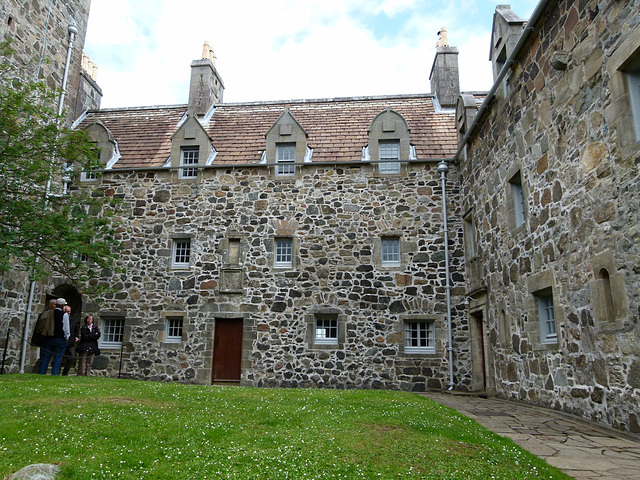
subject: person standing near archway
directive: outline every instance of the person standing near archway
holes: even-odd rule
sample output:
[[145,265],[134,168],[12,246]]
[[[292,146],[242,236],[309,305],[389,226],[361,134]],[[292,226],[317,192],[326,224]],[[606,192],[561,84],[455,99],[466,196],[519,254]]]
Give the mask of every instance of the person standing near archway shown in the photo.
[[41,361],[38,373],[42,375],[46,374],[50,361],[53,358],[51,375],[59,375],[62,361],[63,355],[67,347],[67,343],[70,336],[69,319],[69,315],[63,311],[63,307],[67,304],[64,298],[58,298],[56,301],[56,306],[53,312],[53,321],[48,325],[43,333],[44,337],[41,347]]

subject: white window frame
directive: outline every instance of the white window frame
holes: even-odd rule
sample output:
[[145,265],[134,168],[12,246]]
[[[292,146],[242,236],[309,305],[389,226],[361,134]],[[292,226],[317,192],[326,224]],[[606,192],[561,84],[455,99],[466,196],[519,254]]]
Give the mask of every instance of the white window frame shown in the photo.
[[83,182],[93,182],[97,181],[98,178],[96,173],[97,172],[89,170],[91,171],[81,171],[80,176],[80,181]]
[[314,321],[314,338],[313,342],[316,344],[329,345],[338,345],[338,319],[336,315],[330,315],[316,314]]
[[189,168],[179,168],[179,178],[183,179],[192,178],[198,178],[198,168],[193,166],[197,166],[199,163],[199,147],[181,147],[180,152],[180,166],[183,167],[189,166]]
[[546,290],[535,294],[538,310],[540,326],[540,335],[541,343],[548,344],[557,343],[557,327],[555,315],[555,311],[552,291]]
[[293,263],[293,238],[283,238],[276,238],[274,242],[274,266],[278,268],[288,268],[292,267]]
[[173,239],[172,254],[172,268],[187,268],[190,266],[192,249],[192,242],[190,238],[177,238]]
[[296,143],[280,143],[276,145],[276,176],[295,176],[296,170],[295,171],[296,151]]
[[166,326],[165,343],[178,343],[182,342],[183,330],[184,325],[184,321],[183,317],[175,316],[168,316],[166,319]]
[[381,240],[381,266],[401,266],[400,238],[396,237],[383,237]]
[[107,317],[102,319],[101,335],[99,344],[101,348],[120,348],[123,343],[124,335],[125,319],[120,317]]
[[520,173],[518,172],[509,182],[510,184],[513,202],[515,227],[518,227],[525,223],[526,219],[525,212],[524,193]]
[[379,140],[378,144],[379,152],[379,158],[381,162],[379,165],[378,170],[380,174],[396,174],[400,173],[400,162],[389,162],[389,160],[400,160],[400,140]]
[[413,320],[411,321],[405,321],[404,328],[404,352],[407,354],[436,354],[435,343],[435,322],[427,320]]

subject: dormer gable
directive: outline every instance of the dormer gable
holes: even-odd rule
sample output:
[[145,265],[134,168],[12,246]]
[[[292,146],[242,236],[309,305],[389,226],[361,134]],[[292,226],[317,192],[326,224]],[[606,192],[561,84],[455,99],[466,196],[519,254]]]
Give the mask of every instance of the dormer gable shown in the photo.
[[[492,34],[490,48],[490,60],[492,64],[494,83],[513,50],[523,29],[527,22],[516,15],[511,9],[510,5],[498,5],[494,14],[492,28]],[[506,83],[502,86],[505,90],[509,89]],[[508,74],[504,79],[508,79]]]
[[389,108],[388,108],[380,113],[374,118],[368,131],[369,141],[368,150],[370,159],[374,161],[380,161],[397,159],[399,162],[381,163],[378,166],[378,173],[400,173],[400,161],[404,159],[405,163],[411,156],[410,133],[410,128],[405,118],[400,114]]
[[171,144],[170,165],[173,167],[183,167],[189,165],[193,165],[192,167],[179,169],[179,178],[199,178],[197,165],[206,165],[212,151],[212,139],[198,120],[195,115],[188,115],[186,120],[181,124],[171,138]]
[[99,151],[99,162],[105,166],[111,166],[112,161],[117,151],[115,138],[110,130],[100,121],[96,120],[91,124],[87,126],[84,130],[95,144],[95,148]]
[[301,163],[307,156],[307,144],[308,134],[287,107],[265,134],[266,142],[265,159],[267,164],[276,164],[275,172],[275,176],[288,176],[295,177],[299,170],[295,166],[296,163]]
[[456,125],[458,144],[459,146],[462,140],[468,131],[478,111],[476,100],[474,96],[470,94],[461,94],[458,98],[456,109]]

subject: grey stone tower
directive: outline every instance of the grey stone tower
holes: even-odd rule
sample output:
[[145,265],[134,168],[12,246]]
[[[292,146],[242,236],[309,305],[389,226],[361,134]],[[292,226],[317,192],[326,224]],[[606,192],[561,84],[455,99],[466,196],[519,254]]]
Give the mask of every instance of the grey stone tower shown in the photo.
[[220,76],[216,69],[215,64],[216,57],[208,43],[204,43],[202,58],[198,60],[194,60],[191,65],[191,74],[188,107],[189,115],[204,116],[215,103],[221,103],[223,100],[224,85]]
[[460,93],[458,59],[458,49],[449,45],[445,26],[438,32],[439,38],[436,44],[436,53],[430,74],[431,92],[435,94],[440,105],[444,108],[455,108],[458,97]]

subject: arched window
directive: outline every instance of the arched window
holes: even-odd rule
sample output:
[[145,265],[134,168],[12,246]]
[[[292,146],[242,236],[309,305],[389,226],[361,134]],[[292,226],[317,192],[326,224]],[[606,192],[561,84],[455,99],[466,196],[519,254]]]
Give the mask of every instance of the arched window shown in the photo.
[[607,269],[603,268],[599,272],[598,276],[600,280],[602,288],[602,310],[605,315],[605,320],[612,320],[614,317],[614,306],[612,293],[609,273]]

